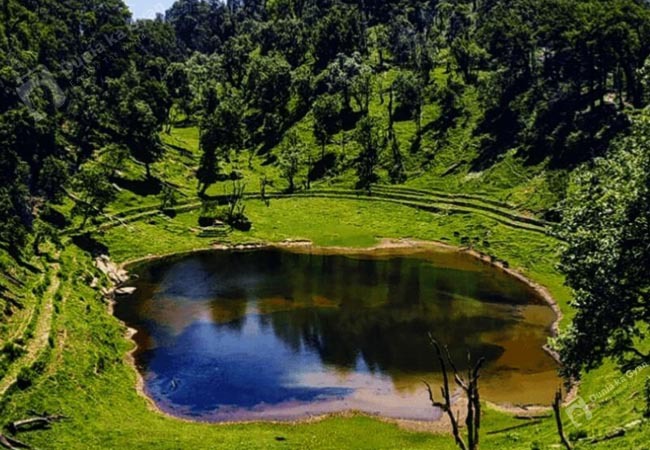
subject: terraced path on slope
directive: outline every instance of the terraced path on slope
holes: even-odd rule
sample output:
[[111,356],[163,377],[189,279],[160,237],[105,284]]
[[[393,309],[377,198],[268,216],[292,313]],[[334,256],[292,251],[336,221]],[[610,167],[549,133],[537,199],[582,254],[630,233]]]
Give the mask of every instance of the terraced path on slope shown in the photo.
[[[468,194],[453,194],[440,191],[417,189],[397,186],[375,185],[370,193],[351,189],[314,189],[306,191],[298,191],[292,194],[279,192],[268,193],[267,197],[272,199],[287,198],[331,198],[389,202],[433,212],[447,214],[477,214],[491,219],[510,227],[539,233],[548,234],[551,223],[517,210],[515,206],[480,195]],[[159,210],[157,205],[145,207],[131,208],[106,217],[99,225],[97,229],[103,230],[141,220],[158,214]],[[197,209],[201,206],[201,201],[197,198],[192,198],[179,203],[174,209],[178,212],[184,212]],[[261,199],[261,194],[251,192],[244,195],[248,199]],[[227,195],[212,197],[212,199],[223,202],[227,201]]]
[[60,268],[59,264],[53,264],[48,288],[43,295],[44,297],[38,318],[37,317],[33,338],[26,344],[26,353],[12,363],[4,377],[0,381],[0,399],[17,380],[20,372],[23,368],[31,366],[48,344],[48,339],[50,335],[53,320],[54,300],[56,294],[60,286],[60,281],[58,275]]

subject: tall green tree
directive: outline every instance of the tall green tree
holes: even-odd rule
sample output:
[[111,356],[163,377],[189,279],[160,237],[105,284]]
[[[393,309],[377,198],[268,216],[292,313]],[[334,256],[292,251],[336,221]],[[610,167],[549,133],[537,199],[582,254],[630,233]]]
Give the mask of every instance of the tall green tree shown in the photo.
[[342,105],[339,97],[335,95],[323,95],[317,99],[314,103],[312,110],[314,121],[313,129],[314,137],[321,147],[321,157],[325,156],[325,149],[331,138],[339,129],[341,125],[341,119]]
[[381,131],[381,126],[377,119],[365,115],[358,123],[355,132],[355,139],[361,150],[357,158],[356,164],[357,176],[358,177],[357,188],[370,191],[373,184],[377,182],[379,178],[376,172],[379,164],[380,154],[385,146],[385,139]]
[[246,92],[249,100],[253,106],[260,109],[265,112],[276,112],[283,111],[290,96],[291,82],[291,65],[279,54],[275,53],[268,56],[262,56],[253,58],[250,63],[246,83]]
[[424,101],[424,87],[422,82],[418,76],[412,72],[402,72],[396,78],[392,86],[393,91],[397,105],[395,109],[395,116],[410,119],[416,121],[418,134],[420,132],[421,124],[422,109]]
[[72,181],[72,186],[75,193],[78,197],[72,210],[73,216],[82,216],[82,221],[81,228],[84,228],[91,217],[101,215],[110,202],[114,200],[116,195],[116,191],[106,176],[106,172],[95,166],[84,166]]
[[335,0],[331,9],[325,13],[324,17],[316,23],[312,42],[313,46],[312,51],[316,61],[316,67],[323,70],[338,54],[351,54],[361,49],[362,37],[362,33],[361,18],[358,9],[353,6]]
[[575,379],[580,378],[583,370],[591,370],[599,366],[605,358],[614,358],[624,367],[630,368],[642,363],[650,363],[650,355],[641,343],[646,339],[650,321],[650,279],[646,271],[650,264],[650,118],[647,114],[637,118],[631,134],[617,141],[611,153],[576,173],[563,210],[563,221],[557,228],[558,235],[567,243],[561,261],[561,269],[566,276],[566,282],[574,291],[573,306],[576,312],[571,324],[561,335],[557,343],[563,359],[562,373]]
[[299,136],[295,131],[291,131],[286,136],[280,147],[279,164],[283,175],[289,185],[287,190],[292,193],[295,189],[295,179],[301,169],[305,159],[305,148]]
[[221,99],[215,111],[202,121],[200,132],[200,144],[202,155],[197,175],[200,195],[204,195],[207,189],[218,180],[219,170],[219,163],[229,159],[229,152],[243,150],[246,132],[243,122],[243,103],[236,91],[231,91],[229,95]]

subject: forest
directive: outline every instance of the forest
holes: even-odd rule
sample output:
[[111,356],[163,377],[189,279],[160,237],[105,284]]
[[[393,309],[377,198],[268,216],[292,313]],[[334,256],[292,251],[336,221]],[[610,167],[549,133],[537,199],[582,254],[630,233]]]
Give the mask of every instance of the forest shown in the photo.
[[[595,418],[574,428],[561,442],[567,448],[645,448],[650,434],[650,374],[638,370],[650,364],[650,276],[650,4],[645,0],[180,0],[154,19],[134,19],[123,0],[1,0],[0,25],[0,416],[5,423],[44,411],[67,417],[45,434],[24,438],[36,448],[203,448],[206,435],[222,448],[283,448],[283,435],[294,448],[457,448],[451,435],[407,431],[365,416],[289,426],[259,423],[211,429],[153,414],[133,388],[135,376],[124,357],[130,349],[122,324],[108,314],[100,290],[111,284],[97,274],[94,259],[105,253],[119,263],[224,244],[306,239],[327,246],[371,246],[379,238],[408,238],[437,241],[468,249],[549,289],[561,309],[559,333],[549,339],[567,390],[577,385],[585,400],[625,373],[641,373],[633,382],[617,384],[616,396],[590,405]],[[483,407],[483,448],[551,448],[560,442],[553,418],[537,416],[523,427],[508,413]],[[119,411],[134,419],[122,429],[118,424]],[[361,444],[354,439],[357,431],[374,436]],[[40,324],[49,331],[38,347]],[[13,447],[0,430],[0,446]],[[331,432],[342,440],[327,444]],[[75,394],[75,384],[89,385]]]

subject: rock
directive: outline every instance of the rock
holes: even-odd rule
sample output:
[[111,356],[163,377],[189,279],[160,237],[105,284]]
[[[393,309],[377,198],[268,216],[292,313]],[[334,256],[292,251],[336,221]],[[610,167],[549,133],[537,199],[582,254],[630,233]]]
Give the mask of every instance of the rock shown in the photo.
[[101,255],[95,260],[95,264],[98,269],[103,273],[114,283],[119,285],[129,281],[129,274],[124,270],[110,260],[110,258],[106,255]]
[[133,294],[137,289],[134,287],[123,287],[115,290],[115,294],[119,296],[124,296]]

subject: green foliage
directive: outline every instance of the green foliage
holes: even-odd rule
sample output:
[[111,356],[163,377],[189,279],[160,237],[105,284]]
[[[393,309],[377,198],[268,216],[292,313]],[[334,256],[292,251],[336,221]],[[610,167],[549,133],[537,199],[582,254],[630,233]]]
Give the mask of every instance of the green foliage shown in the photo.
[[248,101],[252,102],[265,112],[274,112],[283,111],[289,98],[291,85],[291,67],[284,58],[279,54],[275,53],[268,56],[264,56],[253,58],[249,65],[248,74],[246,84],[246,92],[248,97]]
[[645,335],[650,316],[647,306],[650,290],[647,268],[650,264],[650,120],[646,114],[636,118],[632,134],[617,141],[608,158],[599,158],[591,165],[576,173],[563,209],[563,220],[557,231],[566,244],[561,265],[569,286],[574,290],[576,315],[571,326],[562,334],[559,345],[565,363],[561,370],[568,376],[579,378],[583,369],[590,370],[600,365],[605,357],[616,358],[623,367],[631,368],[650,359],[639,346]]
[[[178,110],[187,117],[191,114],[193,94],[192,89],[190,76],[188,68],[184,63],[172,63],[166,70],[163,81],[164,81],[170,96],[176,108],[171,108],[170,113],[174,114],[175,111]],[[175,122],[174,117],[170,117],[169,124],[170,128],[173,122]],[[171,131],[169,127],[167,131]]]
[[358,53],[354,53],[350,58],[344,54],[338,54],[323,73],[321,81],[330,94],[341,94],[343,101],[343,109],[346,113],[352,109],[351,102],[353,96],[362,111],[367,111],[370,97],[372,93],[372,85],[371,70],[363,61],[362,56]]
[[316,66],[321,69],[325,67],[338,55],[343,54],[349,55],[360,49],[363,41],[361,19],[358,9],[351,5],[338,2],[334,2],[332,7],[322,19],[316,22],[312,44],[312,49],[316,62]]
[[325,147],[333,135],[337,132],[341,125],[341,119],[342,105],[339,96],[333,95],[323,95],[314,102],[312,113],[314,117],[313,133],[316,140],[322,149],[322,157],[325,152]]
[[61,199],[63,192],[63,186],[67,183],[69,169],[68,164],[50,154],[44,161],[39,176],[39,186],[40,190],[47,199],[58,201]]
[[173,209],[177,205],[178,201],[176,191],[174,188],[168,185],[163,185],[160,196],[160,210],[164,212]]
[[397,139],[393,130],[389,130],[388,141],[388,147],[390,148],[392,160],[388,171],[391,183],[396,184],[400,184],[406,182],[406,176],[404,164],[404,159]]
[[207,116],[201,124],[201,131],[200,146],[203,152],[197,175],[200,185],[200,195],[204,194],[208,187],[218,179],[220,161],[227,160],[231,151],[237,151],[242,150],[246,136],[246,131],[243,125],[243,110],[242,99],[234,89],[229,96],[222,98],[213,113]]
[[[130,207],[165,208],[174,202],[170,182],[190,203],[195,192],[189,180],[196,174],[201,195],[231,172],[256,182],[262,172],[274,181],[281,175],[292,188],[306,161],[322,185],[349,186],[356,172],[360,188],[369,189],[377,181],[409,182],[409,188],[437,189],[509,203],[513,208],[540,213],[565,194],[566,170],[599,154],[607,158],[580,172],[571,184],[563,234],[570,247],[562,264],[577,292],[575,325],[559,340],[571,374],[611,356],[628,365],[643,352],[647,315],[642,308],[647,296],[640,268],[647,267],[644,171],[648,173],[643,130],[621,141],[630,115],[650,102],[648,3],[635,0],[520,0],[416,2],[294,2],[286,0],[255,2],[177,1],[163,19],[132,22],[122,0],[71,2],[5,0],[0,11],[0,245],[25,257],[58,234],[36,218],[44,202],[62,202],[56,209],[83,216],[83,225],[109,207],[111,214]],[[249,202],[246,209],[235,191],[228,205],[210,212],[242,229],[251,226],[245,213],[257,223],[248,235],[263,240],[305,236],[335,245],[370,245],[378,235],[412,235],[487,248],[484,230],[466,215],[420,216],[399,210],[408,220],[383,208],[357,210],[346,202],[321,202],[313,211],[287,200],[276,210]],[[124,346],[121,329],[99,313],[91,292],[85,291],[83,308],[74,302],[57,304],[57,313],[68,314],[71,352],[61,356],[68,378],[55,374],[44,399],[56,392],[75,403],[91,398],[119,398],[127,409],[141,404],[131,393],[132,373],[118,365]],[[351,446],[417,448],[444,441],[436,437],[412,435],[360,417],[284,429],[298,446],[315,446],[314,439],[327,440],[334,426]],[[139,256],[159,250],[191,249],[201,245],[189,234],[168,233],[140,222],[111,239],[117,255]],[[550,239],[537,244],[528,236],[504,230],[488,239],[494,261],[506,257],[514,267],[550,266]],[[170,422],[142,411],[142,418],[123,432],[144,448],[142,429],[160,430],[159,447],[203,445],[210,428]],[[45,446],[93,446],[75,422],[51,444],[49,434],[33,438]],[[127,154],[161,178],[162,191],[147,196],[135,191],[143,171]],[[531,436],[542,441],[535,427],[492,441],[506,448],[520,448]],[[112,411],[93,404],[84,413],[100,431],[114,423]],[[238,446],[250,428],[214,434],[226,448]],[[255,424],[252,446],[266,448],[274,428]],[[96,372],[80,401],[78,385],[66,392],[69,379],[82,380]],[[355,440],[360,425],[379,432],[368,443]],[[388,86],[394,87],[396,115],[384,100]],[[348,218],[331,225],[322,221],[323,211]],[[179,218],[179,230],[196,226],[195,215]],[[74,203],[60,195],[69,176],[70,193],[80,199]],[[25,102],[17,93],[29,81],[36,81]],[[107,177],[122,188],[115,203],[109,204],[116,194]],[[170,437],[180,429],[193,431],[178,434],[180,443],[170,444]],[[321,149],[321,161],[311,161],[315,146]],[[240,154],[249,157],[248,168],[241,167]],[[165,153],[159,135],[167,124],[165,136]],[[87,341],[102,350],[87,352]],[[335,136],[341,148],[327,147]],[[182,134],[170,126],[183,122]],[[28,288],[40,296],[45,287]],[[24,373],[23,385],[35,378]]]
[[2,348],[1,352],[3,356],[7,358],[8,361],[14,361],[21,357],[25,352],[24,346],[18,344],[14,342],[7,342]]
[[102,214],[104,210],[115,197],[115,190],[107,178],[105,172],[94,166],[85,166],[76,176],[73,180],[73,185],[78,197],[72,210],[72,216],[82,216],[82,228],[85,226],[89,218],[93,216]]
[[392,87],[397,105],[396,104],[395,113],[396,117],[400,117],[419,120],[421,113],[423,102],[424,88],[421,81],[418,76],[411,72],[401,72],[393,82]]
[[158,133],[162,130],[162,124],[167,121],[171,104],[166,88],[162,82],[155,80],[142,81],[133,66],[122,78],[113,83],[112,87],[117,98],[116,104],[115,119],[120,140],[131,152],[135,159],[145,164],[148,177],[151,177],[150,166],[162,157],[164,150]]
[[286,135],[284,142],[281,145],[278,160],[283,175],[289,183],[288,191],[292,193],[295,189],[295,178],[298,174],[304,161],[304,153],[303,145],[298,134],[295,132],[291,132]]
[[570,441],[575,442],[579,440],[584,439],[588,437],[588,433],[585,430],[581,429],[576,429],[578,430],[573,430],[569,433],[568,437]]
[[385,145],[385,140],[383,135],[376,120],[367,116],[358,121],[355,138],[357,143],[361,149],[361,151],[357,159],[357,188],[370,191],[372,184],[376,182],[378,178],[376,171],[379,161],[380,154]]

